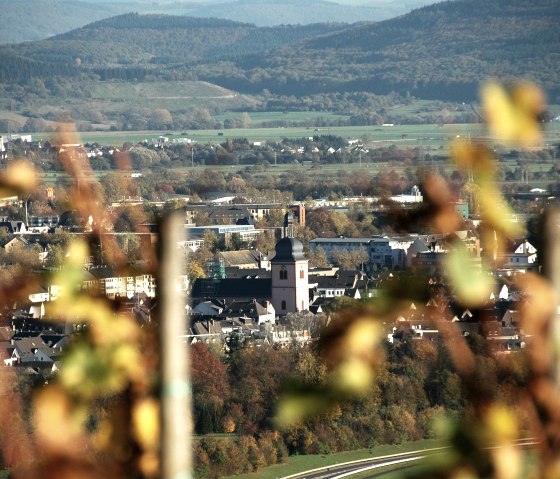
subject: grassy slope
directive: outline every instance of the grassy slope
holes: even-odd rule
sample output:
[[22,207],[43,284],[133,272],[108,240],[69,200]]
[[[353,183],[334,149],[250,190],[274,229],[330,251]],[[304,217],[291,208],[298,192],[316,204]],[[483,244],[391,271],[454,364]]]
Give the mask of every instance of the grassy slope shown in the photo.
[[[116,113],[133,109],[140,109],[151,110],[161,108],[168,109],[171,113],[196,108],[208,108],[215,105],[227,109],[243,109],[254,102],[249,98],[213,84],[202,81],[172,81],[142,82],[130,83],[115,81],[98,82],[94,81],[81,81],[82,90],[89,92],[89,98],[82,98],[76,95],[59,96],[44,98],[35,98],[22,109],[25,111],[30,110],[39,116],[44,115],[48,112],[63,109],[69,111],[99,111],[103,113]],[[10,118],[13,113],[9,111],[9,98],[0,99],[0,119]],[[15,120],[24,124],[26,118],[20,114]]]

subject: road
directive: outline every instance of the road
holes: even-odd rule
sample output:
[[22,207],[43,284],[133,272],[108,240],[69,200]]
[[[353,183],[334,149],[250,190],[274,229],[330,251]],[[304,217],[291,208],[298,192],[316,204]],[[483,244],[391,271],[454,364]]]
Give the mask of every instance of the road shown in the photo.
[[[431,454],[439,452],[447,448],[439,447],[391,455],[334,465],[283,477],[282,479],[341,479],[359,473],[377,469],[388,466],[402,465],[394,469],[404,469],[410,466]],[[534,438],[526,438],[514,441],[518,446],[525,447],[534,446],[536,443]],[[382,476],[384,472],[379,472],[368,477],[372,478]],[[487,449],[489,449],[500,446],[492,446]]]
[[341,479],[358,473],[377,469],[383,467],[400,464],[407,465],[423,458],[429,453],[441,450],[442,448],[434,448],[418,451],[414,451],[407,453],[402,453],[370,459],[340,464],[313,470],[285,477],[281,479]]

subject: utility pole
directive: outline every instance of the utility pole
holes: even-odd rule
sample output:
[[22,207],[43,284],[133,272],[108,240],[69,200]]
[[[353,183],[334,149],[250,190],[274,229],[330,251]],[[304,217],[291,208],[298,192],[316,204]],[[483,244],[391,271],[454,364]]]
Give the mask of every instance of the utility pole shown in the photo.
[[191,165],[193,169],[194,167],[194,145],[191,149]]

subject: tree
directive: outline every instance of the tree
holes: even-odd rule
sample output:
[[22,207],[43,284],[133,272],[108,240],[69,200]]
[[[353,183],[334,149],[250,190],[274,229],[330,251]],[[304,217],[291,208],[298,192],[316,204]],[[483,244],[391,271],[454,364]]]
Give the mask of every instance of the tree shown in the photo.
[[45,264],[46,267],[52,269],[56,269],[60,268],[63,264],[66,254],[66,248],[61,244],[52,244],[47,246],[47,254]]
[[146,221],[146,216],[141,207],[135,206],[125,206],[116,210],[116,216],[114,224],[114,228],[116,232],[137,232],[138,226]]
[[229,249],[235,251],[243,250],[248,248],[248,242],[242,239],[241,235],[238,233],[232,233],[231,236],[229,243]]
[[154,110],[150,116],[148,125],[150,129],[159,130],[173,128],[173,117],[167,109],[160,108]]
[[128,260],[131,261],[141,260],[143,258],[144,254],[139,236],[133,233],[127,233],[129,234],[121,235],[117,236],[117,242],[120,248],[125,254]]
[[332,257],[334,261],[338,264],[344,269],[354,269],[359,266],[363,266],[363,264],[369,262],[369,256],[365,248],[362,247],[360,248],[349,249],[345,248],[333,248],[332,253]]
[[295,313],[287,313],[286,319],[289,328],[292,333],[297,334],[295,333],[307,332],[310,338],[317,339],[319,336],[322,329],[326,323],[326,317],[322,315],[317,315],[307,311],[302,311]]
[[108,203],[122,200],[125,197],[129,195],[129,189],[128,180],[122,174],[116,173],[109,173],[100,178],[100,183],[103,188],[105,198]]
[[307,255],[309,260],[311,264],[319,268],[326,268],[329,266],[328,259],[326,255],[325,250],[320,246],[319,246],[309,251]]
[[260,347],[262,348],[242,348],[231,352],[228,364],[232,389],[232,396],[235,402],[241,406],[244,414],[244,422],[241,426],[242,431],[254,433],[260,428],[267,426],[274,414],[274,404],[278,396],[282,382],[288,377],[290,370],[290,361],[291,353],[286,350],[276,350],[272,348]]
[[331,215],[331,220],[335,230],[336,236],[353,237],[358,236],[358,232],[356,227],[350,220],[346,214],[342,212],[332,212]]
[[0,251],[0,264],[20,267],[30,271],[34,270],[41,265],[41,261],[40,254],[42,251],[41,247],[37,244],[29,245],[21,243],[17,243],[7,250],[3,247]]
[[224,408],[229,399],[230,391],[224,364],[201,342],[191,345],[192,381],[195,429],[198,433],[203,434],[211,432],[218,432],[222,431]]
[[265,216],[267,226],[274,227],[282,227],[284,224],[284,212],[280,209],[271,209]]
[[337,237],[336,228],[330,213],[326,208],[322,207],[308,211],[306,215],[306,225],[319,237]]
[[136,146],[135,148],[129,151],[132,169],[139,170],[150,168],[159,164],[160,162],[160,158],[157,152],[151,149],[144,147],[140,146]]
[[251,119],[247,112],[244,112],[242,115],[241,120],[241,124],[243,129],[249,129],[253,127],[253,124]]
[[252,247],[257,250],[263,253],[266,253],[270,251],[274,250],[275,245],[276,243],[276,239],[273,232],[269,230],[266,230],[258,236],[256,240],[253,242]]

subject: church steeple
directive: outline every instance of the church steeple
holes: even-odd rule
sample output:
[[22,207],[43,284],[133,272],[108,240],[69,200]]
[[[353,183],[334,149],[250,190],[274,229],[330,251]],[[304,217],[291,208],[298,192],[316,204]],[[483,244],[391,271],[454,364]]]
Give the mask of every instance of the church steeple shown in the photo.
[[275,256],[271,262],[272,286],[272,302],[277,314],[284,315],[290,312],[296,312],[310,309],[309,308],[308,265],[308,261],[303,253],[303,245],[298,239],[291,237],[285,237],[277,243]]

